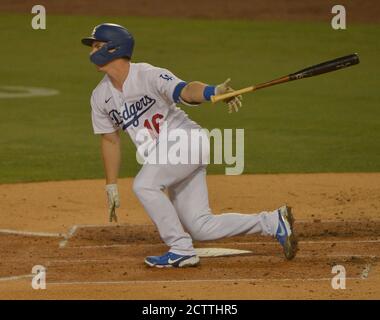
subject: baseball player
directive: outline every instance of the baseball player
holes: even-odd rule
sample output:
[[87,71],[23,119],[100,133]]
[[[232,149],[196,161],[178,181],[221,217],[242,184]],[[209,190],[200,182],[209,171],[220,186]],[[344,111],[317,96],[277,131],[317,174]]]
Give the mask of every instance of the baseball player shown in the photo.
[[[188,133],[192,130],[201,130],[200,126],[190,119],[185,112],[175,105],[180,104],[193,107],[209,100],[211,96],[232,91],[228,80],[221,84],[214,86],[195,81],[189,82],[183,81],[168,70],[145,63],[131,63],[134,46],[134,37],[124,26],[108,23],[104,23],[95,27],[91,36],[81,40],[83,44],[91,47],[90,59],[105,76],[93,91],[91,98],[93,133],[101,135],[101,148],[105,171],[110,220],[117,220],[115,209],[120,206],[117,182],[120,164],[120,130],[127,133],[138,148],[142,142],[137,139],[140,130],[150,130],[154,140],[158,146],[161,138],[160,131],[162,124],[166,125],[168,132],[179,128]],[[133,190],[158,229],[161,238],[169,248],[168,252],[162,255],[146,257],[145,263],[152,267],[182,267],[195,266],[200,262],[193,246],[193,240],[207,241],[238,235],[259,233],[277,238],[287,259],[293,259],[297,250],[297,243],[293,229],[293,217],[289,207],[283,206],[277,210],[255,214],[226,213],[214,216],[209,207],[206,179],[206,165],[202,163],[196,164],[145,163],[134,180]],[[240,96],[226,101],[230,112],[237,111],[242,104]],[[187,148],[192,152],[199,147],[194,143],[190,143]]]

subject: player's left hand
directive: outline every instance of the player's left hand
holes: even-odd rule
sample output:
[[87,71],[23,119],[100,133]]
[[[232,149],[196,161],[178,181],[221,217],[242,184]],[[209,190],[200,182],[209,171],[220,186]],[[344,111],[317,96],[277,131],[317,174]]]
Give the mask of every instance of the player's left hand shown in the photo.
[[117,222],[116,208],[120,208],[120,200],[117,185],[115,184],[108,184],[107,186],[106,184],[106,189],[108,200],[108,204],[109,220],[111,223],[114,219],[114,221]]
[[[242,97],[240,94],[239,96],[230,98],[223,100],[228,106],[229,109],[229,113],[232,113],[233,111],[238,112],[240,107],[242,107]],[[231,80],[229,77],[226,81],[221,84],[217,85],[215,89],[215,94],[218,95],[235,91],[228,85]]]

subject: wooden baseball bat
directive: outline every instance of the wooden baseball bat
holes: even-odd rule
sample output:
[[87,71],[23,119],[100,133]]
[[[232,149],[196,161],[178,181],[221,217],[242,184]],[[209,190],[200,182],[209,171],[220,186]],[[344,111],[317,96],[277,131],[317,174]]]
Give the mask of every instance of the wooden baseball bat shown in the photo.
[[248,87],[228,93],[223,94],[214,96],[211,96],[212,103],[216,103],[216,102],[237,96],[246,93],[256,91],[256,90],[265,88],[282,83],[314,76],[334,71],[352,66],[357,64],[360,62],[358,54],[355,53],[317,64],[280,78],[275,79],[268,82],[262,83]]

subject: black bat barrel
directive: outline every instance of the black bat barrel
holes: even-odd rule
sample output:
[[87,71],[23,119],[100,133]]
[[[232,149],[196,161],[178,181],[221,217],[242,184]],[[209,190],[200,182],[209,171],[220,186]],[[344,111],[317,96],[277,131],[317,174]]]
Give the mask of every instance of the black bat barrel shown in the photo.
[[289,75],[289,80],[295,80],[310,77],[329,72],[345,68],[354,65],[358,64],[360,62],[358,54],[354,53],[356,54],[352,54],[321,63],[304,69]]

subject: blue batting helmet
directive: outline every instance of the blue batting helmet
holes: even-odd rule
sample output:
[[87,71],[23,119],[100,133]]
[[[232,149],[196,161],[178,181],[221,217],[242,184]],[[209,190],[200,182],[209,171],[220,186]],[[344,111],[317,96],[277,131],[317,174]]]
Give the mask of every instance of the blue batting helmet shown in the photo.
[[[90,58],[91,62],[97,65],[103,65],[115,59],[119,58],[126,57],[130,59],[132,56],[134,45],[134,39],[131,33],[127,29],[120,25],[109,23],[104,23],[95,27],[92,33],[91,37],[86,37],[81,40],[82,44],[89,46],[91,46],[94,41],[106,42],[106,44],[100,49],[91,55]],[[109,51],[115,49],[112,53]]]

